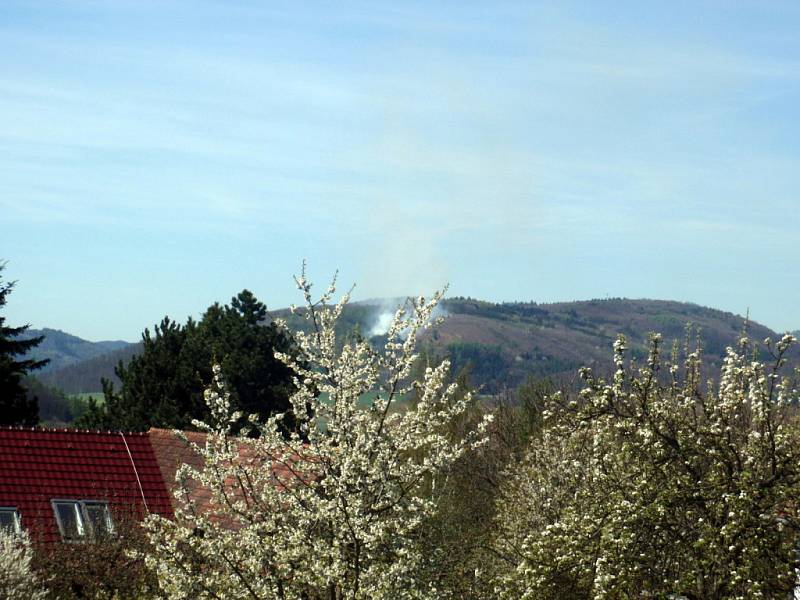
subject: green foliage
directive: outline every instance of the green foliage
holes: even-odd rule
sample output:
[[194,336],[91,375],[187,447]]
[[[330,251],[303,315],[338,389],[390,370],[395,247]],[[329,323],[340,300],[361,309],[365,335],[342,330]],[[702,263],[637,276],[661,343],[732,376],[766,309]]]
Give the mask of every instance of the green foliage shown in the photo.
[[542,425],[543,415],[549,397],[558,391],[554,382],[550,379],[543,379],[530,376],[517,388],[514,399],[517,410],[515,431],[519,437],[518,447],[523,447],[539,433]]
[[[0,425],[14,425],[35,426],[39,420],[38,399],[34,396],[29,398],[23,383],[25,375],[44,366],[48,361],[20,358],[40,343],[44,338],[16,339],[27,331],[30,326],[10,327],[5,325],[5,318],[0,315]],[[7,297],[13,289],[15,282],[3,282],[0,275],[0,309],[7,303]],[[5,263],[0,262],[0,273],[5,269]]]
[[70,418],[66,425],[71,426],[89,412],[92,406],[98,407],[104,403],[103,394],[76,394],[67,396]]
[[499,392],[506,383],[504,377],[510,365],[510,361],[500,346],[494,346],[470,342],[455,342],[447,345],[447,349],[454,372],[458,372],[464,369],[468,369],[471,377],[484,383],[485,387],[481,392]]
[[[105,406],[89,401],[87,413],[77,422],[79,426],[121,429],[137,431],[155,427],[188,429],[192,427],[192,420],[208,418],[207,407],[203,397],[204,387],[212,379],[211,364],[217,362],[234,390],[235,407],[248,413],[270,414],[289,409],[288,398],[294,390],[291,371],[274,358],[275,351],[291,354],[295,352],[292,337],[272,323],[265,324],[266,306],[245,290],[233,298],[230,305],[215,304],[209,307],[199,322],[190,319],[183,326],[165,317],[152,334],[148,329],[143,333],[141,354],[133,357],[127,365],[119,363],[116,372],[122,383],[119,391],[108,381],[103,381]],[[287,428],[294,427],[290,421],[286,423]]]
[[29,375],[23,381],[29,399],[37,398],[38,400],[40,422],[47,426],[62,426],[71,422],[83,412],[79,403],[74,398],[68,397],[61,389],[44,384],[39,378]]
[[[455,439],[472,429],[491,411],[494,420],[487,431],[488,438],[485,444],[464,454],[452,467],[442,487],[438,491],[438,510],[426,524],[422,541],[427,560],[419,576],[436,589],[438,598],[461,599],[495,599],[492,565],[494,557],[491,551],[497,497],[505,479],[508,464],[522,457],[531,439],[540,431],[544,398],[556,390],[551,382],[530,377],[523,385],[501,397],[484,397],[482,402],[473,403],[467,411],[449,425],[449,434]],[[471,389],[469,369],[464,369],[449,378],[462,391]]]
[[[336,324],[336,334],[341,347],[348,340],[352,341],[354,336],[366,337],[376,316],[376,312],[380,311],[380,307],[370,303],[354,303],[348,304],[343,311],[339,320]],[[298,308],[294,313],[286,309],[276,312],[276,315],[285,321],[289,329],[295,331],[302,331],[308,333],[310,325],[305,318],[305,308]],[[402,305],[402,301],[398,299],[397,304]],[[373,345],[378,346],[373,338]]]

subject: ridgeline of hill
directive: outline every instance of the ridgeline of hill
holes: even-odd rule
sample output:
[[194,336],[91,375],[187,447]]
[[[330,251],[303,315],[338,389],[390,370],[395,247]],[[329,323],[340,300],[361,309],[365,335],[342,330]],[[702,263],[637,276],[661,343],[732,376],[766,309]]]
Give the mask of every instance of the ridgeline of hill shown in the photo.
[[[692,304],[671,301],[612,299],[544,304],[530,303],[493,303],[467,298],[450,298],[440,305],[447,317],[442,326],[427,333],[424,337],[426,347],[438,356],[450,355],[455,371],[471,365],[471,381],[485,393],[496,393],[516,387],[530,375],[574,378],[580,366],[590,366],[601,372],[610,368],[612,343],[620,333],[626,336],[632,357],[645,357],[649,332],[660,332],[663,336],[665,354],[674,340],[682,344],[686,336],[686,327],[689,322],[700,335],[707,363],[711,367],[718,366],[727,346],[734,345],[745,327],[744,317]],[[114,368],[120,360],[127,362],[142,346],[123,342],[98,342],[85,359],[36,375],[42,382],[71,394],[101,391],[100,378],[115,380]],[[395,303],[383,301],[350,303],[342,317],[340,334],[356,332],[368,336],[386,317]],[[760,341],[767,337],[778,338],[779,334],[762,325],[750,321],[746,331],[752,339]],[[306,321],[284,309],[272,313],[288,320],[291,327],[302,327]],[[48,354],[47,338],[37,350],[37,357],[53,358]],[[800,349],[794,347],[789,360],[795,365],[800,363]],[[57,339],[70,338],[89,345],[93,344],[57,331]],[[87,347],[71,340],[71,348]],[[46,336],[54,330],[42,330]]]
[[43,341],[29,353],[29,358],[38,359],[50,359],[49,363],[37,373],[41,375],[48,372],[59,370],[67,366],[72,365],[128,347],[133,344],[123,341],[109,341],[91,342],[59,330],[46,328],[39,330],[29,329],[26,333],[26,337],[33,337],[44,336]]
[[[517,386],[529,375],[575,378],[580,367],[587,366],[601,372],[611,370],[612,344],[620,333],[626,336],[630,357],[640,359],[647,356],[649,333],[662,333],[664,354],[668,356],[673,342],[677,341],[682,347],[687,337],[687,325],[692,324],[691,343],[699,336],[707,368],[718,368],[727,347],[734,345],[745,330],[750,339],[761,342],[765,337],[778,338],[779,334],[758,323],[745,323],[744,317],[688,303],[654,300],[609,299],[545,304],[527,303],[495,304],[461,298],[446,301],[445,306],[450,315],[439,330],[430,334],[435,347],[449,353],[457,369],[470,360],[473,364],[473,380],[492,393]],[[794,346],[789,359],[794,365],[800,363],[800,348]]]
[[[610,369],[613,343],[619,334],[626,335],[630,358],[646,357],[649,332],[662,333],[665,354],[669,353],[673,340],[683,345],[688,323],[693,326],[691,341],[699,334],[707,367],[718,367],[727,346],[735,345],[745,328],[745,317],[689,303],[655,300],[610,299],[553,303],[494,303],[466,298],[451,298],[442,302],[441,307],[447,318],[441,326],[424,336],[427,347],[439,356],[449,356],[456,372],[469,364],[472,383],[484,393],[497,393],[517,387],[529,376],[575,379],[579,367],[588,366],[600,372]],[[342,318],[342,334],[350,331],[369,332],[392,311],[382,300],[349,304]],[[746,335],[759,342],[767,337],[778,338],[779,334],[760,324],[749,322]],[[306,321],[285,311],[277,311],[292,327],[303,327]],[[800,363],[800,348],[794,347],[789,358],[793,365]]]
[[60,368],[35,375],[38,379],[48,386],[56,387],[68,394],[77,394],[102,391],[101,378],[110,379],[117,387],[121,384],[114,370],[120,361],[127,363],[132,357],[140,352],[142,347],[141,342],[125,346]]

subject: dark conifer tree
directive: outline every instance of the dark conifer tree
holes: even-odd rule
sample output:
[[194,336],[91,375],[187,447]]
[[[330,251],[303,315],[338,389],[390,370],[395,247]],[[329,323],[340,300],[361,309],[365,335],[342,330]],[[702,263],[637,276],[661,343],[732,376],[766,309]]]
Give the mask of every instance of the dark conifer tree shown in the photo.
[[[30,398],[22,382],[26,374],[45,365],[48,361],[23,358],[26,353],[37,346],[45,338],[41,337],[26,339],[18,339],[30,326],[10,327],[6,326],[4,317],[0,315],[0,425],[12,425],[35,426],[39,420],[38,400],[35,396]],[[8,297],[16,282],[3,282],[0,274],[0,309],[6,305]],[[5,267],[5,263],[0,262],[0,273]]]
[[[151,427],[190,429],[193,418],[208,419],[208,413],[202,392],[212,379],[212,363],[219,363],[231,389],[236,408],[247,413],[258,413],[264,416],[290,409],[289,397],[294,391],[292,371],[273,357],[275,352],[294,353],[295,347],[292,337],[267,320],[267,308],[249,290],[242,290],[228,305],[212,304],[199,322],[190,319],[182,326],[166,317],[152,334],[146,329],[142,337],[144,349],[126,365],[119,364],[115,371],[122,382],[119,391],[104,380],[105,407],[94,405],[76,425],[84,427],[135,430],[145,430]],[[295,427],[291,418],[284,421],[288,428]]]
[[142,335],[142,351],[126,365],[120,362],[114,370],[122,383],[120,390],[115,390],[113,384],[107,380],[102,381],[105,400],[104,409],[90,404],[88,412],[76,424],[81,427],[129,430],[145,430],[151,426],[185,428],[191,419],[202,415],[202,398],[203,380],[195,370],[194,361],[184,353],[188,332],[195,327],[190,318],[185,328],[166,316],[152,333],[147,328]]

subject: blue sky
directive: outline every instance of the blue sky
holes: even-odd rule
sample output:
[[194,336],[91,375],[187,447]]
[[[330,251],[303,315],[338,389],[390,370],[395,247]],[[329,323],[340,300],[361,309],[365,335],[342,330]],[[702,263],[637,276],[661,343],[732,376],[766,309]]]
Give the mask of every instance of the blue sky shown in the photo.
[[248,287],[272,308],[298,301],[291,279],[304,257],[320,287],[338,267],[342,283],[357,283],[355,298],[417,294],[450,283],[450,293],[493,300],[551,301],[626,296],[690,301],[743,314],[778,330],[800,329],[800,190],[800,4],[793,2],[378,3],[210,2],[69,0],[0,2],[0,257],[9,262],[2,276],[19,281],[4,311],[9,323],[59,328],[89,339],[133,339],[165,314],[181,320]]

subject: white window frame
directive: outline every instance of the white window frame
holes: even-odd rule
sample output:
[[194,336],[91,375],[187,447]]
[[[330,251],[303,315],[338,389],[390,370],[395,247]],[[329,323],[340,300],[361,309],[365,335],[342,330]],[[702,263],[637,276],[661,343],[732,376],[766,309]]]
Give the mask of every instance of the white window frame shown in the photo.
[[20,514],[18,508],[14,506],[0,506],[0,513],[11,513],[12,517],[12,533],[18,535],[22,533],[22,530]]
[[[105,508],[105,513],[107,529],[108,533],[112,535],[116,533],[108,502],[103,500],[83,499],[85,500],[65,499],[52,499],[51,504],[58,526],[63,541],[73,542],[96,538],[97,536],[92,523],[92,520],[87,517],[86,506],[101,506]],[[58,508],[59,505],[70,505],[74,511],[77,527],[77,536],[67,535]]]

